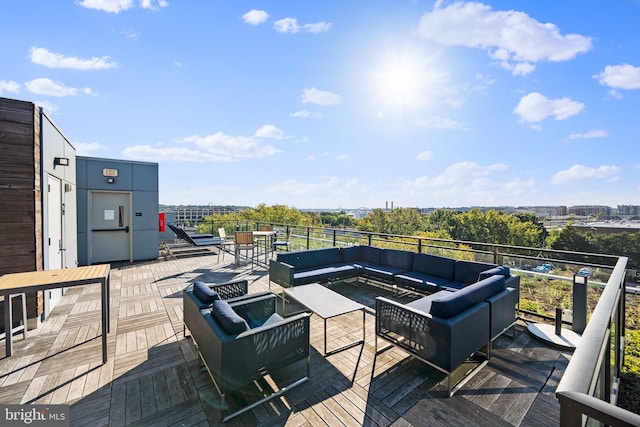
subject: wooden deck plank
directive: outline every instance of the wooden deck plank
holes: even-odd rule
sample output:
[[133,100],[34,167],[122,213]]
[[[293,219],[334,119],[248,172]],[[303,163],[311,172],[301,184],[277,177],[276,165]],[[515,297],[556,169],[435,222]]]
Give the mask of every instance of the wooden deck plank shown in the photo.
[[[41,327],[31,332],[26,340],[16,339],[14,356],[0,360],[0,401],[16,403],[70,403],[71,425],[220,425],[222,402],[210,377],[202,367],[193,338],[182,336],[182,289],[192,280],[219,282],[237,278],[248,278],[250,293],[269,289],[268,275],[264,269],[233,268],[229,259],[218,264],[216,254],[111,268],[111,332],[108,337],[108,361],[101,364],[100,288],[97,284],[71,288]],[[311,426],[324,425],[368,426],[451,425],[519,425],[526,426],[557,424],[560,409],[553,392],[571,356],[531,339],[520,326],[514,338],[503,336],[496,340],[492,360],[452,398],[443,397],[442,374],[395,347],[375,356],[374,311],[368,307],[365,317],[366,343],[327,357],[323,356],[324,325],[322,319],[312,315],[310,380],[269,403],[261,405],[225,424],[229,427],[263,425]],[[226,414],[298,376],[306,367],[300,362],[228,395]],[[362,313],[357,312],[331,319],[326,330],[329,349],[362,338]],[[369,285],[333,284],[333,289],[364,304],[373,305],[376,295],[389,295],[387,291]],[[4,352],[4,343],[0,341],[0,352]],[[403,294],[407,301],[415,297]]]

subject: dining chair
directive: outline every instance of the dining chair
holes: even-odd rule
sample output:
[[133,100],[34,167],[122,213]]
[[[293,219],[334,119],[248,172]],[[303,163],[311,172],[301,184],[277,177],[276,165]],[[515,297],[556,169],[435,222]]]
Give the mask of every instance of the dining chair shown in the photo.
[[278,237],[277,233],[274,237],[273,246],[273,252],[277,252],[278,248],[284,248],[285,252],[290,250],[291,228],[289,227],[288,226],[285,234],[286,235]]
[[219,249],[218,254],[218,263],[220,260],[220,253],[222,253],[222,258],[224,261],[224,256],[227,248],[235,246],[235,242],[233,237],[227,237],[225,229],[222,227],[218,228],[218,232],[220,239]]
[[248,254],[248,251],[251,251],[251,267],[253,271],[254,252],[255,246],[253,235],[253,232],[249,231],[236,231],[235,234],[235,266],[237,267],[239,264],[240,252],[245,250],[245,254]]

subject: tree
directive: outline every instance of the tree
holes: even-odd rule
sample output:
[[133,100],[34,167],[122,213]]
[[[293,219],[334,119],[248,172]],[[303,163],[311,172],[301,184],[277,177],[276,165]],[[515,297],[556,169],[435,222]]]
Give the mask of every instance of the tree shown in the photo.
[[449,209],[439,208],[428,214],[424,219],[424,223],[425,231],[432,232],[438,232],[445,231],[449,236],[456,220],[454,219],[457,214],[455,211]]
[[416,232],[424,229],[423,218],[417,209],[413,208],[395,208],[386,213],[387,221],[388,225],[387,229],[389,234],[406,235],[414,235]]
[[552,249],[582,252],[594,252],[596,249],[594,243],[594,237],[590,234],[580,234],[570,223],[568,225],[560,229],[554,229],[549,235],[547,239],[547,246]]
[[388,220],[384,211],[379,208],[375,208],[368,214],[364,217],[359,220],[357,226],[358,229],[363,231],[377,233],[388,233]]

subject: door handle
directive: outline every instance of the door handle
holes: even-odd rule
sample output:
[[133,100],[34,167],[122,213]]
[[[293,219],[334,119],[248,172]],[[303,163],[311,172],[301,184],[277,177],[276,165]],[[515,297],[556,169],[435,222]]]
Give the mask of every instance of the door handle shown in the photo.
[[129,233],[129,226],[126,226],[125,229],[126,233]]

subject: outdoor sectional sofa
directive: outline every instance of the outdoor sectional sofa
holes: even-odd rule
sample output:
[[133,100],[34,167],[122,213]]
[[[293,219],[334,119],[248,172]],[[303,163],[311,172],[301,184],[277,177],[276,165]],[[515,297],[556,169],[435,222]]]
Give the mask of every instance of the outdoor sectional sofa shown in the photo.
[[325,283],[353,278],[369,279],[428,294],[443,290],[456,291],[493,274],[506,276],[506,286],[519,290],[520,276],[511,276],[508,268],[493,264],[460,260],[434,255],[391,249],[385,249],[369,246],[351,246],[349,247],[335,247],[283,253],[278,253],[277,258],[270,261],[269,272],[269,281],[284,287],[288,287],[311,283]]
[[270,264],[270,280],[284,287],[296,286],[315,282],[326,283],[353,278],[376,281],[419,292],[426,296],[405,304],[381,297],[376,297],[376,354],[384,350],[378,351],[378,337],[405,349],[411,354],[447,375],[449,395],[453,394],[462,383],[452,384],[451,373],[473,354],[484,355],[484,360],[474,372],[486,364],[491,355],[491,342],[514,325],[516,318],[516,307],[519,303],[520,277],[510,274],[510,268],[493,264],[453,259],[435,255],[366,246],[336,247],[305,251],[281,253]]

